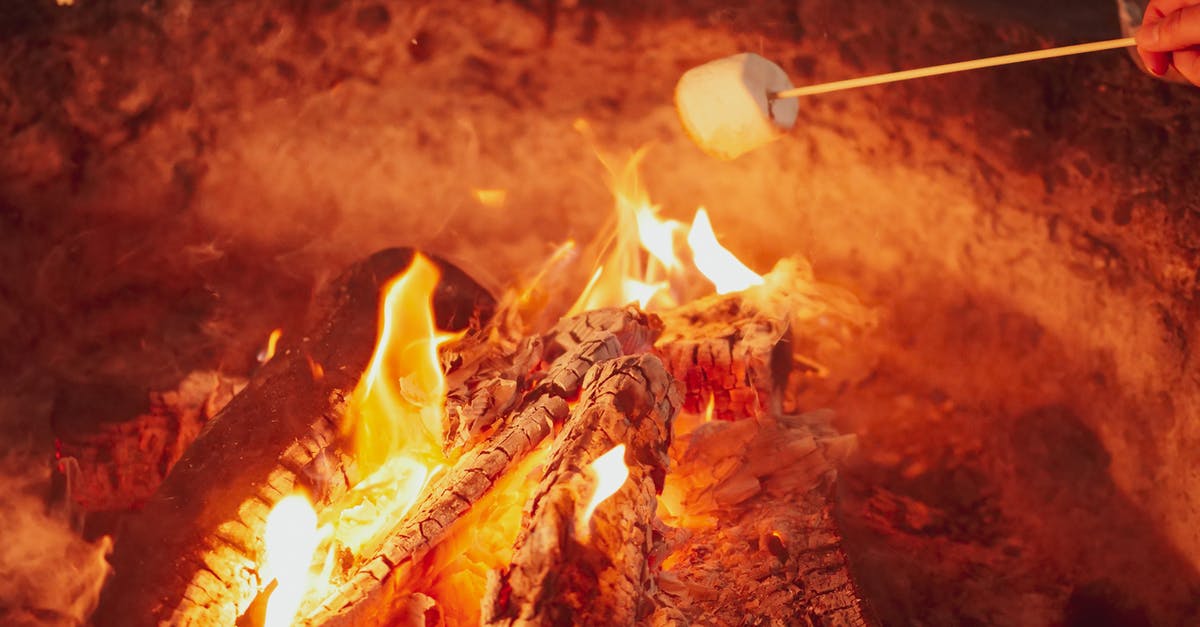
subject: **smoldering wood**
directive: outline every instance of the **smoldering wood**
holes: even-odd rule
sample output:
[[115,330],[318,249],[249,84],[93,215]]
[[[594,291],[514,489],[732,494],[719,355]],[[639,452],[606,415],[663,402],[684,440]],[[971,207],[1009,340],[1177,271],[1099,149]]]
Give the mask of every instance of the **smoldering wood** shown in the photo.
[[[538,393],[568,394],[578,389],[581,376],[592,363],[621,354],[634,354],[648,349],[663,330],[659,318],[633,307],[599,309],[561,320],[544,335],[510,340],[504,339],[500,328],[489,341],[463,347],[449,346],[450,356],[443,361],[458,362],[448,379],[447,415],[445,421],[445,444],[447,451],[460,450],[477,442],[481,435],[515,406],[534,382],[542,386]],[[551,363],[547,371],[537,371],[537,365]],[[547,379],[553,388],[544,386]]]
[[684,411],[703,414],[711,401],[714,417],[725,421],[763,415],[769,408],[773,396],[785,381],[793,365],[789,322],[786,318],[769,315],[749,305],[737,294],[704,298],[663,314],[664,332],[656,344],[655,350],[663,359],[671,373],[685,384]]
[[443,362],[451,362],[454,366],[447,378],[448,389],[444,422],[444,448],[447,453],[470,448],[499,420],[510,413],[521,399],[536,368],[543,358],[543,344],[540,337],[531,337],[509,344],[500,339],[494,338],[464,346],[460,343],[443,348]]
[[712,421],[677,439],[671,453],[676,466],[668,479],[665,498],[677,509],[667,522],[679,527],[668,541],[671,550],[658,581],[666,603],[655,612],[656,623],[691,622],[726,624],[792,624],[859,627],[876,623],[856,585],[843,549],[844,542],[833,515],[836,467],[855,449],[854,436],[840,436],[828,425],[828,416],[818,412],[799,416],[773,416],[734,422]]
[[[653,553],[656,500],[669,464],[667,452],[671,437],[671,423],[681,403],[681,392],[658,358],[648,354],[600,362],[587,373],[581,398],[552,447],[545,475],[529,500],[512,563],[490,579],[484,603],[484,623],[491,625],[536,624],[636,624],[648,614],[655,585],[649,557]],[[587,502],[595,480],[587,470],[590,463],[621,442],[628,445],[624,460],[631,474],[623,486],[597,509],[587,530],[580,528],[580,507]]]
[[567,401],[579,395],[584,375],[593,365],[631,354],[648,352],[662,327],[657,318],[632,307],[597,310],[564,320],[531,346],[544,347],[540,360],[548,364],[543,372],[532,374],[527,380],[535,384],[523,394],[516,411],[496,421],[498,426],[423,494],[416,508],[390,532],[381,550],[353,573],[309,615],[305,624],[318,625],[380,624],[396,619],[400,608],[406,608],[406,572],[438,542],[453,523],[485,495],[499,477],[510,470],[549,435],[554,425],[568,420]]
[[[216,418],[209,423],[139,514],[131,518],[118,539],[112,561],[115,573],[103,595],[94,619],[96,625],[233,624],[260,586],[257,570],[262,553],[261,530],[272,504],[293,491],[306,489],[318,504],[334,498],[357,480],[353,460],[341,446],[342,409],[367,363],[375,341],[381,288],[387,280],[408,267],[414,255],[411,249],[389,249],[373,255],[348,270],[316,304],[318,320],[299,341],[281,344],[280,350]],[[443,274],[434,296],[435,319],[441,328],[464,329],[490,317],[493,300],[485,290],[456,268],[439,262]]]
[[137,506],[153,495],[167,474],[199,434],[201,430],[245,385],[245,379],[212,371],[190,373],[175,390],[150,393],[148,412],[122,422],[101,424],[94,432],[60,436],[58,441],[59,471],[70,486],[68,497],[80,512],[123,511]]

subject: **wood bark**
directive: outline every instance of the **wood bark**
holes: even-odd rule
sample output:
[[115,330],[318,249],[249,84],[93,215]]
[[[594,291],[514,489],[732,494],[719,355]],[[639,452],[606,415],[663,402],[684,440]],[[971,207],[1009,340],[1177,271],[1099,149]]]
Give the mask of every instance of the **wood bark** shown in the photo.
[[[261,532],[268,511],[280,498],[296,490],[307,490],[318,503],[330,500],[356,481],[353,461],[339,446],[343,407],[369,358],[375,340],[380,292],[385,281],[410,265],[412,250],[391,249],[375,254],[348,271],[318,303],[322,318],[299,342],[281,346],[281,350],[201,433],[155,494],[119,535],[112,561],[115,572],[104,593],[94,619],[97,625],[232,624],[248,605],[261,583],[257,570],[262,551]],[[442,328],[459,329],[491,315],[492,298],[470,278],[451,266],[440,264],[444,276],[434,295],[435,318]]]
[[405,579],[413,564],[441,539],[450,526],[486,494],[500,476],[511,469],[551,433],[553,426],[568,419],[567,401],[578,397],[585,373],[594,365],[620,357],[626,352],[643,353],[650,349],[661,327],[657,319],[634,308],[596,310],[563,321],[536,344],[546,347],[541,360],[549,364],[544,371],[530,376],[537,383],[524,394],[516,412],[497,421],[499,427],[485,440],[478,444],[425,492],[414,511],[396,524],[379,553],[353,572],[344,574],[344,582],[309,615],[305,624],[334,626],[385,623],[395,619],[408,605],[404,599],[410,583]]
[[861,627],[875,623],[853,580],[833,514],[835,465],[846,458],[854,446],[854,436],[839,436],[828,426],[826,416],[818,413],[731,422],[712,421],[679,438],[671,452],[675,465],[664,492],[668,523],[676,527],[669,540],[671,554],[664,560],[659,582],[663,604],[654,615],[655,624],[775,624]]
[[[649,558],[653,551],[655,510],[669,462],[667,451],[671,438],[671,423],[682,401],[677,385],[656,356],[642,355],[603,362],[588,372],[581,397],[565,427],[555,441],[545,475],[530,500],[512,564],[493,576],[484,603],[484,623],[491,625],[570,624],[603,624],[634,625],[648,614],[655,581]],[[588,501],[597,480],[588,467],[596,458],[622,443],[628,445],[623,462],[629,467],[629,477],[617,493],[600,505],[591,521],[581,521],[580,510]]]
[[733,420],[763,415],[768,410],[773,395],[786,381],[792,366],[791,341],[788,320],[784,317],[768,315],[746,304],[738,294],[701,299],[663,315],[664,331],[655,348],[673,375],[685,384],[684,411],[701,414],[712,404],[714,417],[723,420]]

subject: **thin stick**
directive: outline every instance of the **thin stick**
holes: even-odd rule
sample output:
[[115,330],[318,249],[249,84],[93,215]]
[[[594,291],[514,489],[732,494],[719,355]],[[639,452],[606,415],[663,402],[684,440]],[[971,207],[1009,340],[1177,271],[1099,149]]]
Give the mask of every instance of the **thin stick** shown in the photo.
[[1136,40],[1132,37],[1089,43],[999,56],[882,74],[790,89],[772,94],[772,98],[777,99],[806,96],[887,83],[977,69],[1086,53],[1134,46]]

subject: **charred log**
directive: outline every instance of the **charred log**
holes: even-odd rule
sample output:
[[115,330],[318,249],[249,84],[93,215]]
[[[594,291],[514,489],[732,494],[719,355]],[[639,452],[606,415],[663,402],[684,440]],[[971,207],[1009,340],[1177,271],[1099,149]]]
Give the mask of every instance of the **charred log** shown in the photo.
[[671,555],[664,560],[659,582],[666,605],[655,619],[722,624],[790,624],[855,627],[875,624],[852,576],[833,513],[836,466],[854,448],[854,436],[837,436],[820,413],[802,416],[706,423],[676,441],[671,453],[675,466],[662,496],[669,523],[678,527],[670,539]]
[[[143,509],[119,535],[113,559],[115,575],[106,590],[94,620],[98,625],[179,624],[231,624],[250,602],[260,583],[257,569],[262,549],[259,531],[272,504],[296,489],[307,489],[318,503],[329,500],[355,481],[354,463],[339,447],[343,405],[369,359],[375,338],[380,290],[387,279],[407,268],[414,254],[409,249],[389,249],[373,256],[349,270],[319,302],[320,319],[299,342],[289,344],[251,380],[248,386],[207,426]],[[461,271],[442,263],[442,278],[434,297],[435,316],[441,328],[462,329],[491,315],[492,297]]]
[[684,411],[702,414],[711,404],[713,416],[724,421],[759,416],[767,412],[773,393],[786,381],[792,365],[789,325],[786,318],[768,315],[746,304],[739,295],[706,298],[663,315],[665,330],[656,345],[656,351],[663,359],[671,373],[685,384]]
[[[582,396],[553,447],[547,471],[529,503],[513,563],[492,579],[484,606],[484,623],[492,625],[531,624],[635,624],[649,613],[654,580],[649,558],[653,550],[655,509],[669,461],[667,455],[673,418],[681,402],[676,384],[656,357],[645,355],[608,361],[588,372]],[[581,521],[579,508],[595,485],[587,466],[598,457],[622,442],[629,446],[624,458],[631,474],[624,487],[597,509],[593,521]]]
[[537,383],[523,395],[515,411],[497,422],[487,438],[481,441],[425,493],[414,512],[398,523],[376,556],[355,572],[309,616],[308,624],[345,625],[384,623],[394,620],[410,605],[403,599],[412,567],[442,538],[446,531],[491,489],[500,476],[509,471],[550,434],[554,425],[568,420],[568,401],[579,396],[584,374],[595,365],[632,353],[642,353],[649,350],[662,327],[658,319],[635,308],[595,310],[563,321],[533,345],[546,347],[540,358],[549,364],[544,372],[529,378]]

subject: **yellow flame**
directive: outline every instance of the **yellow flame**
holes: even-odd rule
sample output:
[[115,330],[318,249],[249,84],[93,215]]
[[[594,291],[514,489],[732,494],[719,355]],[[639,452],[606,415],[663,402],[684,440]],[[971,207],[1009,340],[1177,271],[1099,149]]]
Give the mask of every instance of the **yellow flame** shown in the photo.
[[438,356],[438,346],[457,336],[439,333],[435,326],[432,305],[433,292],[440,278],[439,270],[428,259],[418,254],[407,271],[386,285],[381,314],[381,326],[375,351],[353,395],[352,423],[359,468],[370,474],[398,453],[421,454],[442,450],[441,422],[447,387]]
[[507,189],[476,189],[472,190],[473,195],[480,204],[490,208],[501,208],[505,204],[507,197]]
[[438,356],[438,346],[457,336],[436,331],[431,300],[441,274],[431,261],[417,254],[408,270],[386,285],[380,311],[380,329],[375,351],[352,396],[346,427],[353,437],[358,467],[365,478],[331,508],[335,540],[358,555],[414,505],[425,485],[436,472],[450,463],[443,450],[442,421],[447,387]]
[[674,235],[683,225],[677,221],[660,219],[652,206],[644,205],[636,210],[636,221],[640,245],[667,270],[676,270],[682,265],[675,253]]
[[725,294],[744,290],[750,287],[763,284],[764,279],[746,266],[732,253],[718,242],[705,209],[699,208],[696,213],[687,240],[693,252],[693,262],[698,270],[715,285],[717,294]]
[[312,559],[320,540],[317,524],[317,515],[306,497],[299,495],[291,495],[278,502],[267,517],[264,535],[265,553],[263,569],[263,580],[267,582],[274,580],[277,585],[268,599],[264,627],[288,627],[292,622],[310,585]]
[[712,422],[714,416],[715,404],[715,398],[714,394],[710,392],[707,404],[705,409],[704,416],[704,422]]
[[637,302],[640,307],[644,309],[656,295],[669,286],[666,281],[652,284],[633,279],[626,278],[623,282],[623,290],[625,302]]
[[[763,278],[752,271],[718,242],[706,211],[702,207],[697,211],[690,230],[678,221],[659,217],[659,206],[652,203],[641,179],[639,168],[647,152],[644,147],[634,152],[623,165],[617,165],[611,158],[596,151],[609,175],[614,201],[614,215],[605,230],[598,235],[593,245],[597,256],[597,268],[569,313],[573,315],[596,308],[618,306],[637,301],[643,308],[653,305],[667,306],[690,294],[673,292],[672,287],[679,287],[697,270],[716,285],[718,294],[738,291],[763,283]],[[681,236],[687,230],[687,240],[695,270],[687,268],[677,253],[677,234]]]
[[621,444],[595,459],[589,467],[595,478],[596,484],[589,502],[584,508],[580,517],[581,525],[581,536],[586,537],[592,515],[600,504],[617,492],[629,476],[629,470],[624,461],[625,445]]
[[275,356],[276,352],[277,344],[282,334],[282,329],[276,327],[269,335],[265,349],[258,355],[258,361],[263,364],[267,363]]
[[514,467],[498,478],[494,486],[453,524],[443,539],[412,575],[411,588],[436,599],[443,613],[442,625],[480,625],[480,601],[485,595],[489,575],[511,563],[516,538],[521,528],[524,507],[537,485],[550,448],[551,439],[547,438]]

